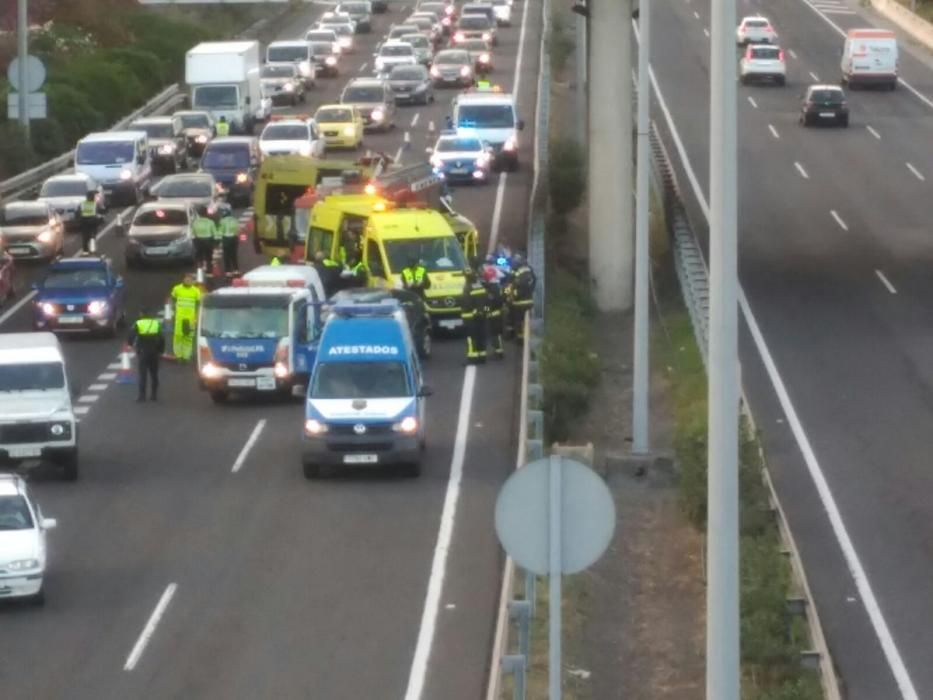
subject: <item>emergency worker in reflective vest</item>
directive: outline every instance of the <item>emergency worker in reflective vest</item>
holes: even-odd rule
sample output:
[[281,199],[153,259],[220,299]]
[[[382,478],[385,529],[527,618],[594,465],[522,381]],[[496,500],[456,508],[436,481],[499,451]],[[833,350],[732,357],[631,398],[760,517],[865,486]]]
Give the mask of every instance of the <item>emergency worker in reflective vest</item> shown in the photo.
[[199,304],[202,296],[202,290],[196,285],[191,274],[186,274],[182,282],[176,285],[171,292],[171,300],[174,304],[175,310],[175,323],[173,331],[173,351],[176,358],[180,361],[186,362],[191,360],[193,352],[193,342]]
[[230,132],[230,125],[224,116],[221,116],[215,127],[216,132],[216,136],[220,137],[224,137],[229,136]]
[[224,271],[227,276],[231,276],[239,271],[238,258],[239,232],[240,224],[238,219],[233,216],[232,210],[229,205],[224,204],[219,208],[220,219],[217,225],[217,238],[219,238],[223,254]]
[[190,227],[193,235],[196,257],[196,264],[207,272],[211,269],[216,227],[214,221],[210,216],[206,205],[198,208],[198,215]]
[[78,212],[79,218],[79,224],[82,237],[82,251],[86,253],[91,252],[91,241],[96,238],[100,222],[100,217],[94,192],[88,192],[84,201],[80,204]]
[[137,361],[139,391],[137,401],[144,402],[146,398],[147,384],[150,388],[150,401],[157,401],[159,385],[159,366],[160,358],[165,349],[165,341],[161,321],[151,308],[147,308],[131,328],[129,334],[128,343],[134,347]]
[[401,270],[401,278],[404,289],[414,292],[423,297],[426,290],[430,288],[430,279],[428,276],[426,268],[419,259],[412,257],[406,267]]

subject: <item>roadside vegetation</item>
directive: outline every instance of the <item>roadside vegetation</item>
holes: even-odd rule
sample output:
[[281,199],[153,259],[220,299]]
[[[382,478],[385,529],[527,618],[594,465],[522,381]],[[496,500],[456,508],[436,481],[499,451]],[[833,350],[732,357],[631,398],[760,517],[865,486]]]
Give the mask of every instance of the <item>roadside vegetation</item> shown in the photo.
[[[43,89],[47,96],[49,118],[31,122],[31,138],[27,140],[17,122],[0,121],[0,179],[5,179],[68,150],[86,133],[110,127],[170,84],[183,80],[185,53],[200,41],[232,36],[269,11],[264,6],[238,5],[192,9],[167,8],[154,11],[125,0],[34,0],[30,4],[30,52],[43,60],[49,73]],[[15,54],[15,34],[6,30],[0,37],[0,63],[6,64]],[[0,87],[0,104],[5,105],[9,84],[4,80]],[[16,14],[3,17],[5,30],[11,29]]]

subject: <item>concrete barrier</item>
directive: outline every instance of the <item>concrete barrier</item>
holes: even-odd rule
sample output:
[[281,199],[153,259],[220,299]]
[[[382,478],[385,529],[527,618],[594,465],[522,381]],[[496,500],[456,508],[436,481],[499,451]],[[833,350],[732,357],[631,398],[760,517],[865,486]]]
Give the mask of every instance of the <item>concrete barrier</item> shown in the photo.
[[895,24],[917,41],[928,49],[933,50],[933,23],[923,19],[895,0],[871,0],[872,7],[887,19]]

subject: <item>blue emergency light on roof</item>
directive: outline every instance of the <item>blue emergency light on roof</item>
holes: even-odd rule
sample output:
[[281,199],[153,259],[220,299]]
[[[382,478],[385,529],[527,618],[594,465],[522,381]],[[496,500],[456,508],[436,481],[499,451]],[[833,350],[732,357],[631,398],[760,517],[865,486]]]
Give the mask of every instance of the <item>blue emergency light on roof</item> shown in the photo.
[[376,316],[387,317],[391,316],[401,309],[399,302],[395,298],[382,300],[380,303],[361,303],[343,302],[339,303],[333,308],[333,312],[342,317],[355,317]]

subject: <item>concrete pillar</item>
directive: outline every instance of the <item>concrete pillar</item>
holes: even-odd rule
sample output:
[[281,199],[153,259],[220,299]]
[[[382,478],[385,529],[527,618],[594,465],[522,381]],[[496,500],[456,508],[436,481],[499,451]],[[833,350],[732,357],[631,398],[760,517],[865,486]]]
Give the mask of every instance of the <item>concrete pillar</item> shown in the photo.
[[588,155],[589,265],[597,306],[604,311],[626,311],[633,305],[634,237],[632,71],[632,0],[589,0],[590,57],[589,66],[589,151]]

